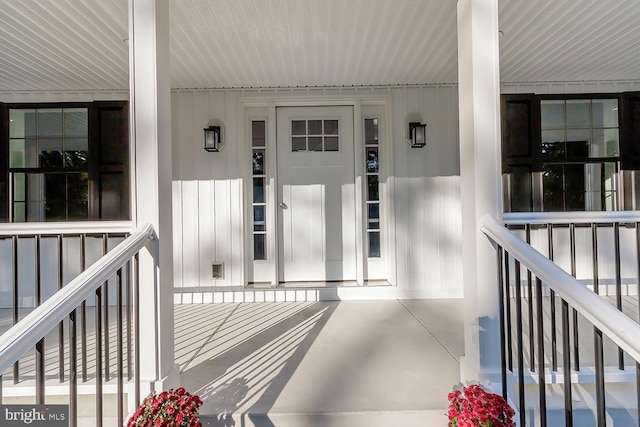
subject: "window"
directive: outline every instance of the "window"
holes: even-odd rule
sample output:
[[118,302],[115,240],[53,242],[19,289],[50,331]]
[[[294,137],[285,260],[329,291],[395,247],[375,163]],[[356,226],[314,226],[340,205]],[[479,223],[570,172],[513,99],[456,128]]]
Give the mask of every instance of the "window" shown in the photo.
[[[546,211],[610,211],[633,208],[636,204],[627,202],[635,197],[628,196],[634,186],[625,184],[635,173],[625,175],[623,169],[630,171],[639,170],[635,146],[640,142],[628,125],[634,122],[633,117],[627,120],[624,127],[621,118],[625,108],[629,108],[631,98],[620,94],[599,94],[587,96],[579,95],[555,96],[518,95],[504,95],[502,105],[503,165],[505,196],[505,210],[513,212]],[[640,125],[640,109],[636,119]]]
[[379,258],[381,254],[380,229],[380,205],[379,188],[380,174],[379,151],[378,124],[378,119],[374,118],[366,118],[364,122],[365,134],[365,168],[367,188],[366,195],[366,202],[367,210],[366,214],[367,224],[368,248],[368,256],[374,258]]
[[339,151],[339,120],[291,120],[291,148],[292,152],[318,152]]
[[8,160],[0,164],[0,221],[23,222],[54,221],[105,220],[128,219],[130,215],[128,204],[128,135],[126,123],[126,102],[96,102],[83,104],[52,104],[24,105],[20,104],[0,105],[0,117],[8,132],[0,137],[0,145]]
[[267,259],[266,252],[266,235],[267,231],[266,224],[266,128],[265,121],[251,121],[251,134],[252,156],[251,162],[252,172],[252,184],[253,236],[253,246],[254,260],[263,260]]

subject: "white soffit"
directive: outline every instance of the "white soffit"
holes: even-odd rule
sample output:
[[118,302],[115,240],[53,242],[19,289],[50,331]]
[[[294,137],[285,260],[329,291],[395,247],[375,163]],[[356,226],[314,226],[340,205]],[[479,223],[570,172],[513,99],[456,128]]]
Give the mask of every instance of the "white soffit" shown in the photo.
[[[457,76],[456,0],[170,0],[171,84],[173,88],[268,87],[427,84],[456,83]],[[0,91],[43,90],[126,90],[128,70],[128,0],[0,0]],[[501,56],[501,78],[503,82],[603,80],[640,80],[640,0],[500,0]]]

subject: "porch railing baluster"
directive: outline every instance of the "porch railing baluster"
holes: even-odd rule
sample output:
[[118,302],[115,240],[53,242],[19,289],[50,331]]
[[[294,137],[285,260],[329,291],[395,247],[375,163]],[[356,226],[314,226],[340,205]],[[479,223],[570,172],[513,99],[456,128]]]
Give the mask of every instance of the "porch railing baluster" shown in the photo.
[[[109,316],[109,280],[106,280],[104,284],[103,301],[104,299],[104,367],[104,371],[105,381],[110,381],[110,357]],[[103,257],[108,251],[108,238],[106,232],[103,236]]]
[[[42,405],[45,401],[45,340],[44,337],[36,344],[36,360],[35,364],[36,378],[36,404]],[[41,302],[41,236],[36,234],[35,239],[35,305],[36,307],[40,306]]]
[[500,321],[500,344],[501,366],[502,392],[503,398],[507,399],[507,374],[505,340],[505,333],[506,329],[505,324],[505,303],[504,299],[505,295],[504,289],[506,285],[504,282],[503,257],[503,250],[499,245],[497,248],[497,260],[498,282],[499,299]]
[[69,316],[69,396],[69,423],[70,427],[77,427],[77,355],[77,309],[74,309]]
[[117,371],[116,375],[117,381],[117,425],[119,426],[123,425],[123,411],[124,401],[123,378],[124,371],[123,362],[124,357],[123,350],[123,319],[122,296],[123,292],[122,285],[122,267],[117,272],[116,279],[116,316],[117,320],[116,331],[117,350],[116,348],[117,358]]
[[104,286],[102,286],[95,291],[95,334],[96,358],[95,362],[96,366],[96,426],[102,426],[102,417],[103,407],[102,400],[103,368],[102,359],[103,355],[102,344],[102,298]]
[[[621,273],[620,250],[620,225],[617,221],[614,225],[614,244],[615,266],[616,304],[618,310],[622,311],[622,286]],[[618,367],[621,371],[625,369],[624,362],[624,353],[622,349],[618,347]]]
[[546,401],[546,390],[545,369],[544,346],[544,329],[543,308],[542,299],[543,295],[542,290],[542,280],[536,277],[536,307],[537,329],[537,341],[538,363],[539,402],[540,408],[540,427],[547,427]]
[[[64,324],[60,322],[58,329],[58,353],[59,375],[59,382],[61,383],[65,381],[64,361]],[[64,263],[63,250],[63,235],[57,235],[58,257],[58,273],[57,284],[58,290],[62,289],[63,285],[63,267]]]
[[[550,288],[550,300],[551,334],[552,360],[552,370],[557,373],[558,367],[557,333],[556,308],[556,299],[554,290]],[[547,225],[548,253],[548,257],[552,262],[554,258],[553,239],[553,224],[549,223]]]
[[[574,365],[574,369],[578,372],[580,369],[579,344],[578,317],[578,313],[573,307],[571,310],[572,315],[573,327],[573,343]],[[576,268],[576,253],[575,230],[575,223],[571,222],[569,226],[570,234],[570,252],[571,270],[571,274],[573,277],[577,277]]]
[[514,271],[515,275],[516,307],[517,351],[518,379],[518,390],[519,408],[524,409],[520,411],[520,425],[524,426],[526,418],[525,403],[524,374],[523,322],[522,307],[522,288],[520,266],[520,262],[516,259],[514,262],[515,267]]
[[[533,293],[532,276],[531,271],[527,269],[527,288],[528,306],[529,340],[529,345],[530,349],[529,353],[530,357],[530,361],[529,362],[531,371],[535,373],[535,354],[534,350],[535,346],[534,329],[533,302]],[[530,224],[525,224],[525,238],[527,243],[531,245],[531,229]]]
[[[12,249],[13,271],[12,295],[13,299],[13,325],[17,324],[19,320],[19,295],[18,291],[19,279],[18,266],[19,268],[18,259],[18,236],[12,236]],[[19,379],[19,362],[17,359],[13,366],[13,383],[18,385]]]

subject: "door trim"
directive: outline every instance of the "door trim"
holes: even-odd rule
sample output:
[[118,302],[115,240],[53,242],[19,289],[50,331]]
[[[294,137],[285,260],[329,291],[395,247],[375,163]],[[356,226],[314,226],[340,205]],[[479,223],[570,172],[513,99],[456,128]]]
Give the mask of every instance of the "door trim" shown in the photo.
[[[362,95],[357,97],[346,95],[333,95],[324,97],[310,96],[263,96],[239,97],[237,106],[238,162],[240,175],[246,184],[242,187],[244,192],[242,214],[244,219],[241,232],[244,237],[243,264],[243,287],[252,281],[254,263],[265,264],[270,273],[256,282],[270,282],[272,287],[279,284],[279,265],[277,241],[279,230],[278,228],[276,206],[278,182],[276,156],[276,111],[277,107],[300,107],[349,106],[353,107],[354,164],[355,186],[356,258],[356,282],[359,286],[364,284],[367,261],[366,249],[367,237],[364,227],[364,139],[362,127],[363,108],[374,106],[380,109],[385,125],[381,137],[385,140],[382,149],[385,159],[386,190],[381,195],[381,201],[386,207],[388,223],[382,227],[387,237],[384,246],[386,250],[387,282],[391,285],[396,285],[397,271],[395,260],[396,256],[393,164],[391,95]],[[267,233],[267,261],[253,261],[253,254],[251,200],[251,171],[248,159],[251,153],[249,124],[251,120],[267,120],[267,126],[267,202],[267,225],[270,229]],[[250,109],[262,110],[257,114],[251,114]]]

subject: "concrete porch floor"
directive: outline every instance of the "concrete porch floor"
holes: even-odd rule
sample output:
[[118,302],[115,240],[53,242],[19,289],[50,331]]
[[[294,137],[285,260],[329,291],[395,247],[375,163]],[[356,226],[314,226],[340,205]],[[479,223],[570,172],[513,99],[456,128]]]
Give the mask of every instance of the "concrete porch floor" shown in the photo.
[[330,426],[446,425],[447,394],[459,380],[459,359],[463,351],[463,325],[461,300],[433,300],[294,302],[175,305],[175,355],[181,369],[181,385],[205,400],[201,410],[203,424],[213,426]]

